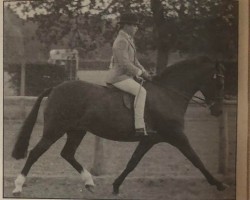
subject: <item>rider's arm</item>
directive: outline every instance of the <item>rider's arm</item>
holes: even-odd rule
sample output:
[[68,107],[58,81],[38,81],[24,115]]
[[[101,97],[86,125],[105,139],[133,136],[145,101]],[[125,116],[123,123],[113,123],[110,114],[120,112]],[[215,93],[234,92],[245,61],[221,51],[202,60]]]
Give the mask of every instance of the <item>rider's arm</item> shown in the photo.
[[144,67],[142,66],[137,58],[135,58],[135,65],[141,69],[143,73],[144,72],[146,71]]

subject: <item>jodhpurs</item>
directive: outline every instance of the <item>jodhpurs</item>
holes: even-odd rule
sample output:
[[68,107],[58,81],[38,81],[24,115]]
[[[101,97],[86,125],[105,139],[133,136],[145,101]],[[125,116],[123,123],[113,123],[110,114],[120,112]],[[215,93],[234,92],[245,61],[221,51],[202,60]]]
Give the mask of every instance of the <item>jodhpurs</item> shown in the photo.
[[146,97],[146,91],[142,86],[140,90],[140,84],[135,81],[136,80],[131,79],[127,79],[113,84],[115,87],[119,89],[129,93],[135,96],[134,107],[135,129],[141,128],[145,128],[144,116],[144,112]]

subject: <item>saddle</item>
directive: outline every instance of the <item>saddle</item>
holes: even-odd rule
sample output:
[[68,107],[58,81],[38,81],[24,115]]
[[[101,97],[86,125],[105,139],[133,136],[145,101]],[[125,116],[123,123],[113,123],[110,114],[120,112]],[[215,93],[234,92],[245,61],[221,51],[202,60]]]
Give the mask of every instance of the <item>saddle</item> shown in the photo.
[[[131,110],[135,109],[134,108],[134,102],[135,96],[132,95],[126,92],[122,91],[122,92],[123,98],[122,96],[124,106],[128,109]],[[121,91],[122,90],[120,90],[112,85],[113,84],[108,84],[105,86],[103,86],[111,90],[117,91]]]
[[130,110],[134,109],[134,101],[135,97],[133,95],[126,93],[124,93],[123,96],[123,100],[124,106]]
[[[133,113],[134,111],[134,104],[135,96],[123,91],[122,91],[110,84],[108,84],[105,86],[104,87],[110,90],[122,92],[122,98],[125,109],[126,108],[132,111]],[[147,128],[151,129],[152,132],[153,129],[152,120],[150,116],[147,112],[147,108],[145,106],[145,120],[147,127]],[[155,132],[154,130],[153,132]]]

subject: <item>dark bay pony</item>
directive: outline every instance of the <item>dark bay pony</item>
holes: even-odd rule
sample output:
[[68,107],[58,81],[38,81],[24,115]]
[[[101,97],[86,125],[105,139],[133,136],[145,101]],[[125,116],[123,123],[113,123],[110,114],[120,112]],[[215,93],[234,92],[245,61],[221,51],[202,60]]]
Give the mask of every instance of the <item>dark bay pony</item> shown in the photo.
[[24,167],[15,181],[14,195],[20,194],[27,175],[31,167],[37,160],[49,147],[66,133],[67,135],[67,140],[65,145],[61,152],[61,156],[69,162],[80,174],[86,188],[91,190],[94,184],[91,174],[76,160],[74,156],[76,151],[87,131],[104,138],[117,141],[129,141],[134,142],[139,141],[138,145],[127,165],[125,169],[113,183],[113,192],[117,195],[120,186],[130,172],[134,169],[145,154],[156,144],[160,142],[166,142],[174,146],[178,149],[191,161],[194,166],[198,168],[205,177],[209,184],[214,185],[219,190],[224,190],[227,186],[215,178],[205,167],[191,146],[186,136],[183,131],[184,127],[184,116],[188,105],[192,97],[197,91],[201,91],[205,98],[205,102],[208,106],[213,116],[219,116],[222,112],[222,106],[224,82],[223,70],[221,66],[204,57],[198,57],[198,58],[182,61],[168,68],[159,76],[155,77],[152,82],[146,82],[144,86],[147,90],[146,114],[147,120],[158,133],[147,137],[134,137],[134,125],[133,112],[125,107],[122,100],[123,93],[117,90],[112,89],[82,81],[74,81],[63,83],[54,88],[45,90],[38,98],[22,127],[12,153],[12,156],[16,159],[21,159],[26,157],[30,136],[37,118],[38,111],[43,97],[48,96],[46,107],[44,111],[44,126],[43,135],[40,141],[30,152]]

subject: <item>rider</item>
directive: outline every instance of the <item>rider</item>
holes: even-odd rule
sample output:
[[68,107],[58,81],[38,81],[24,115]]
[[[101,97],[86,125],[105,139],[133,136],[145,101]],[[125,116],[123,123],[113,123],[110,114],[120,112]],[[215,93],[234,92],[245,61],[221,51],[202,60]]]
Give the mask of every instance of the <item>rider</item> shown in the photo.
[[113,51],[107,83],[111,84],[117,88],[121,90],[129,93],[135,96],[134,108],[135,128],[135,132],[136,136],[142,136],[148,133],[145,126],[144,117],[144,110],[146,98],[146,90],[139,83],[134,80],[134,78],[139,78],[141,77],[147,80],[152,80],[151,76],[144,68],[139,62],[136,56],[136,50],[133,38],[138,29],[138,25],[139,25],[137,16],[130,12],[121,14],[119,24],[118,22],[119,31],[112,48]]

